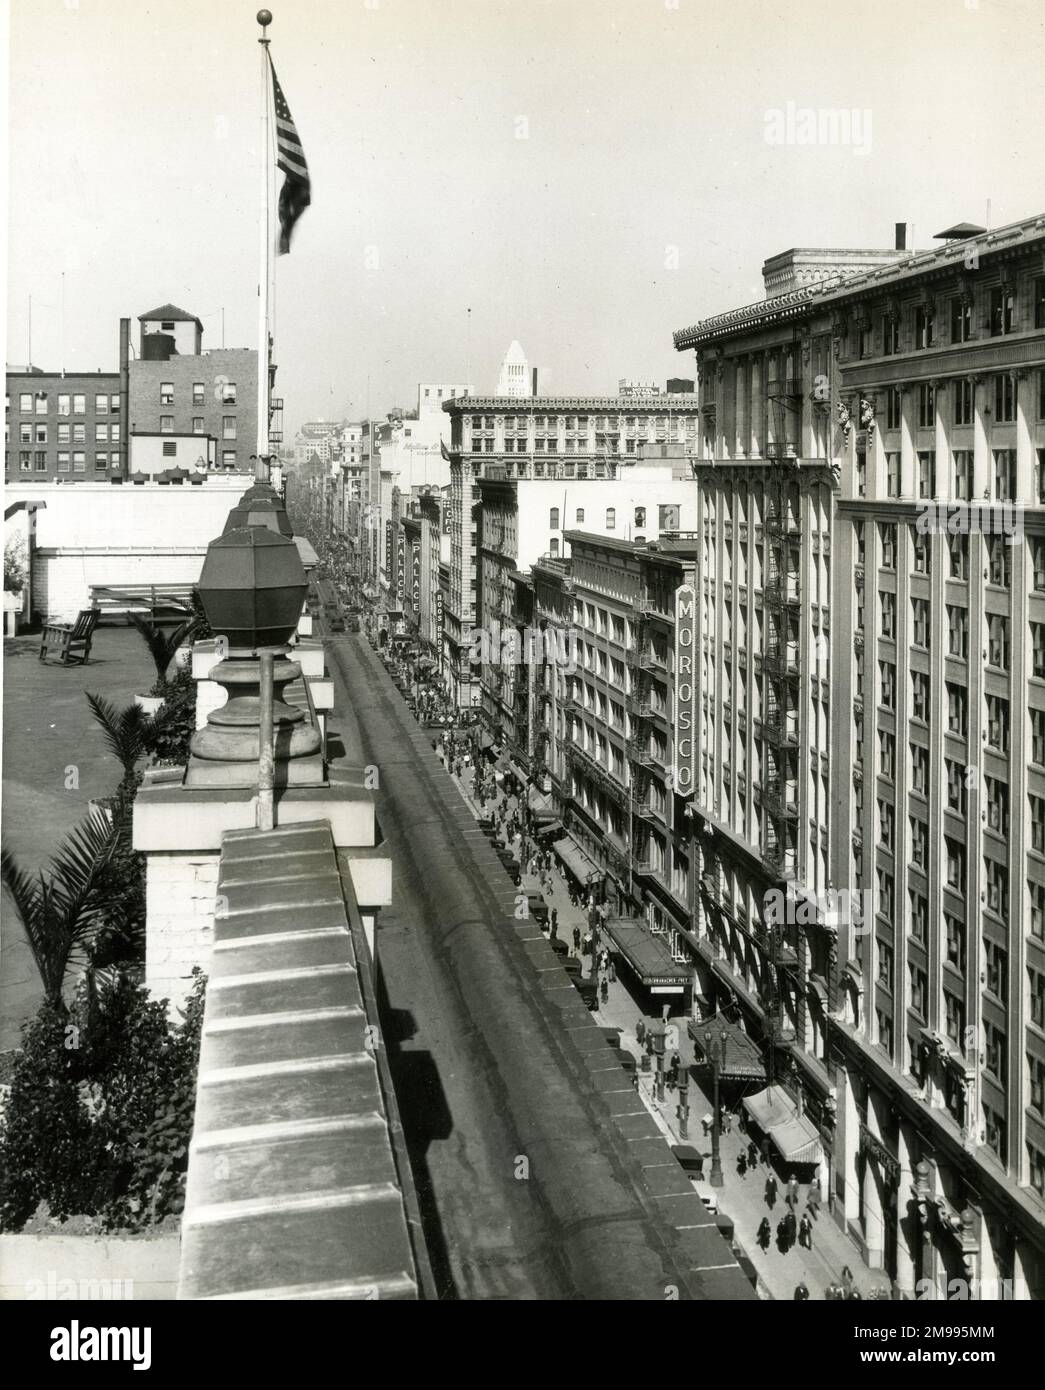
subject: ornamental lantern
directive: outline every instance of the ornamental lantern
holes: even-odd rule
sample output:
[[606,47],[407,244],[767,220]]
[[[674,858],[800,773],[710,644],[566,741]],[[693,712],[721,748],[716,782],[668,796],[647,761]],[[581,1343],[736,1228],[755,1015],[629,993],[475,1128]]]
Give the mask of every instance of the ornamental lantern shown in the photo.
[[253,655],[259,647],[286,646],[294,633],[308,587],[298,549],[290,538],[260,524],[250,527],[229,529],[209,545],[198,585],[203,608],[213,632],[226,637],[233,655]]
[[259,498],[248,502],[244,501],[230,511],[224,530],[226,534],[233,530],[254,527],[265,527],[289,538],[294,533],[287,512],[281,501],[275,498]]

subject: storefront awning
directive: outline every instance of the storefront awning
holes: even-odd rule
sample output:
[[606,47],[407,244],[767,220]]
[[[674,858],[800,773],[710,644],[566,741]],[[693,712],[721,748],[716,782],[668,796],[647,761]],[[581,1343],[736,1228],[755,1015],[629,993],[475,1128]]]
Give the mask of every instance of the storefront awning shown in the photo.
[[555,820],[543,825],[537,825],[535,832],[536,836],[542,838],[550,835],[559,837],[563,834],[564,828],[560,820]]
[[[759,1049],[753,1040],[745,1033],[740,1025],[716,1017],[702,1022],[691,1020],[688,1025],[688,1033],[703,1058],[706,1052],[705,1033],[710,1032],[716,1060],[719,1066],[720,1076],[726,1079],[761,1082],[765,1080],[765,1070]],[[722,1059],[720,1039],[723,1034],[726,1038],[725,1062]]]
[[796,1103],[782,1087],[771,1086],[754,1095],[742,1098],[742,1106],[773,1143],[784,1160],[791,1163],[817,1163],[821,1156],[821,1146],[818,1129],[807,1116],[798,1114]]
[[493,736],[487,730],[482,730],[477,735],[479,747],[482,751],[485,751],[493,746],[494,742]]
[[588,855],[568,835],[552,844],[553,853],[572,875],[579,884],[586,885],[593,877],[601,877],[601,872]]
[[604,923],[605,932],[644,986],[657,993],[682,993],[692,977],[691,969],[673,960],[665,937],[653,935],[643,923],[635,919],[609,918]]

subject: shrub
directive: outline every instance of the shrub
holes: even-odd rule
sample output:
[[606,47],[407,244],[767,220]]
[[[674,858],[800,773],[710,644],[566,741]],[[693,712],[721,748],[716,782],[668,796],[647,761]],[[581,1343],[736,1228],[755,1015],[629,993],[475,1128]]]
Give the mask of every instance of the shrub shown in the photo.
[[196,683],[188,667],[177,670],[169,679],[157,683],[151,693],[162,696],[164,700],[162,719],[158,718],[149,736],[149,749],[159,764],[170,765],[183,765],[189,757],[189,742],[195,729],[196,713]]
[[60,1220],[77,1213],[101,1217],[105,1230],[140,1229],[182,1209],[193,1114],[206,977],[197,968],[191,993],[179,1023],[170,1023],[165,1002],[152,1000],[142,987],[125,978],[98,990],[86,979],[68,1016],[45,1006],[27,1028],[13,1067],[10,1095],[0,1123],[0,1230],[19,1230],[42,1202]]

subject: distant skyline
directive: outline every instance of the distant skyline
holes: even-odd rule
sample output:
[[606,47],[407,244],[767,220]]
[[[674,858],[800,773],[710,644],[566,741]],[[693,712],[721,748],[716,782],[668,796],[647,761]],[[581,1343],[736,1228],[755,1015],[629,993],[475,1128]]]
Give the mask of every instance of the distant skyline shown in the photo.
[[[762,296],[761,263],[789,246],[891,247],[895,221],[913,222],[916,247],[958,220],[1000,225],[1044,212],[1040,141],[1045,122],[1045,7],[1036,0],[806,0],[792,6],[676,0],[275,0],[271,51],[311,167],[314,197],[276,271],[275,354],[288,438],[304,419],[375,416],[414,400],[417,381],[467,381],[489,393],[509,342],[518,339],[547,392],[615,394],[619,378],[692,376],[692,355],[674,353],[672,331]],[[230,346],[256,346],[259,66],[257,3],[193,0],[162,7],[131,0],[11,0],[7,361],[26,362],[29,295],[33,300],[33,362],[82,370],[117,366],[118,320],[170,300],[202,318],[205,347]]]

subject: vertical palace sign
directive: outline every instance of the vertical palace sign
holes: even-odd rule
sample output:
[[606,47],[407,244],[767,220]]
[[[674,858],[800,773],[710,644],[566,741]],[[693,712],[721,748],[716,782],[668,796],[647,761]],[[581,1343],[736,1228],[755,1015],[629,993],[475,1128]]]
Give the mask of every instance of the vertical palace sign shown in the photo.
[[696,704],[695,697],[696,595],[693,586],[685,583],[676,590],[674,673],[674,712],[675,726],[673,776],[674,791],[680,796],[689,797],[694,791],[696,757],[695,748]]

